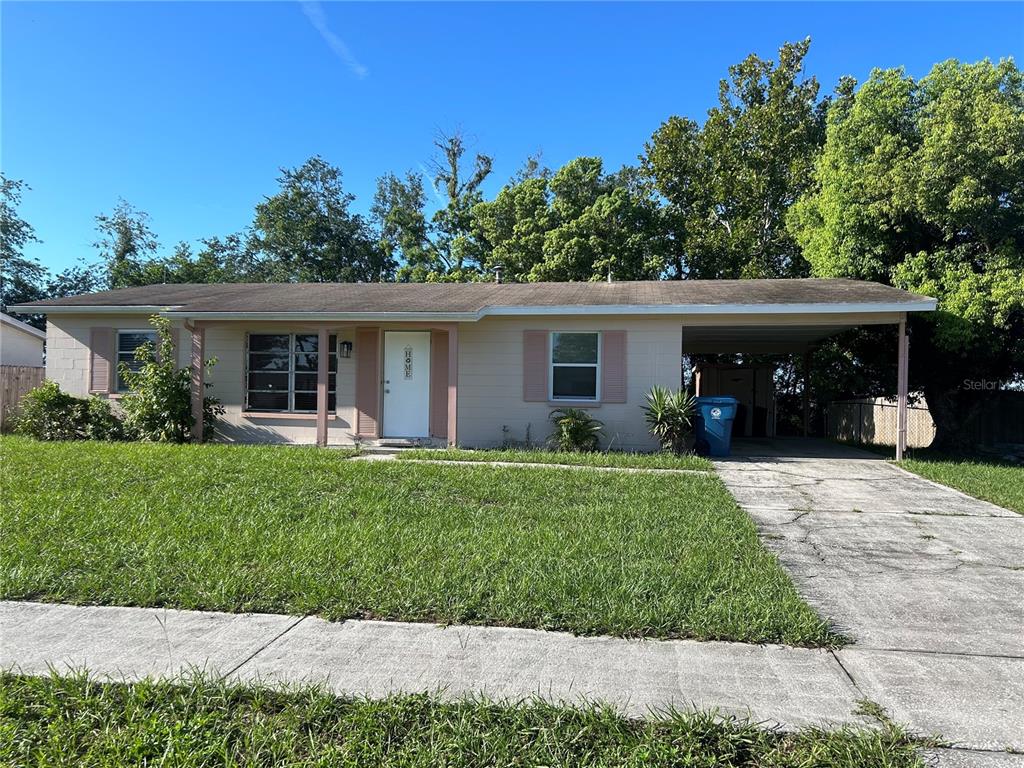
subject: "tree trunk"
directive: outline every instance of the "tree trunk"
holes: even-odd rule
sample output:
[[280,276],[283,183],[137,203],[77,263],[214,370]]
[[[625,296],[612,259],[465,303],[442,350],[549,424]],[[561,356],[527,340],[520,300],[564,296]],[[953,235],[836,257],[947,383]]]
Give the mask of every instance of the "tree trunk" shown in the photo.
[[940,387],[927,385],[923,388],[928,408],[936,427],[936,434],[929,448],[952,454],[964,454],[971,453],[975,447],[974,443],[972,425],[980,406],[980,401],[977,394],[960,389],[947,389]]

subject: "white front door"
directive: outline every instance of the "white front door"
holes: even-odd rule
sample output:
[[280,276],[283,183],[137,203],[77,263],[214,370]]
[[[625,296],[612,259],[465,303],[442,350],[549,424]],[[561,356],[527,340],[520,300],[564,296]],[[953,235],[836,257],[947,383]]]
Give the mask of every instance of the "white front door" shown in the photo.
[[430,337],[430,332],[385,331],[384,346],[383,426],[383,437],[429,437]]

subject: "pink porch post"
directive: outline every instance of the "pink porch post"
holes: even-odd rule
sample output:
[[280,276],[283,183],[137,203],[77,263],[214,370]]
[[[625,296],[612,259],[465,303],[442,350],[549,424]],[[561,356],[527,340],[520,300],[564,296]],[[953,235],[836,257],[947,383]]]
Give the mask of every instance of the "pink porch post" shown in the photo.
[[908,398],[908,341],[906,331],[906,316],[904,312],[898,324],[898,387],[897,433],[896,460],[903,460],[907,444],[907,430],[908,416],[907,412]]
[[326,446],[328,441],[328,401],[329,379],[329,333],[327,328],[321,327],[318,332],[318,342],[317,397],[317,415],[316,419],[317,429],[317,446]]
[[193,422],[192,435],[194,442],[203,442],[204,437],[203,408],[205,385],[204,377],[205,373],[204,363],[205,329],[200,321],[196,321],[191,328],[191,401]]
[[457,446],[457,416],[458,384],[458,325],[453,323],[448,330],[448,411],[447,442],[449,446]]

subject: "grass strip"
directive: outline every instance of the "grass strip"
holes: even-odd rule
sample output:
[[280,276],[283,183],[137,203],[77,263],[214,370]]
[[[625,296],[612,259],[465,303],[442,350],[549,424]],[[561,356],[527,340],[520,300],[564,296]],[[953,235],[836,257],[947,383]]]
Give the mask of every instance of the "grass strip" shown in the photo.
[[233,687],[198,677],[181,682],[99,683],[82,674],[42,678],[1,675],[0,680],[0,764],[15,766],[78,766],[85,768],[160,765],[194,768],[202,766],[446,766],[450,768],[496,766],[688,766],[694,768],[805,768],[916,768],[923,765],[917,743],[898,727],[886,724],[876,729],[804,730],[788,734],[710,713],[671,714],[654,721],[630,720],[603,706],[560,707],[535,701],[502,706],[482,701],[443,703],[421,694],[375,700],[338,698],[313,687],[279,692],[253,686]]

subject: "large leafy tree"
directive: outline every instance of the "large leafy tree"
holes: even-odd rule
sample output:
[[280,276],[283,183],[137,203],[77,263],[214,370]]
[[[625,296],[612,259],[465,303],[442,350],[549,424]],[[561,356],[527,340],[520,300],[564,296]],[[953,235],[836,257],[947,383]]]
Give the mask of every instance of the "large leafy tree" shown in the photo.
[[633,168],[625,168],[614,174],[605,174],[601,158],[583,156],[568,163],[555,173],[537,171],[524,173],[501,190],[494,200],[478,204],[473,210],[474,228],[485,248],[487,265],[502,264],[511,279],[519,281],[578,281],[603,279],[610,274],[622,280],[657,279],[663,268],[663,240],[659,207]]
[[111,214],[101,214],[96,217],[96,229],[100,237],[93,245],[98,249],[106,279],[106,287],[113,289],[161,281],[158,275],[150,276],[146,274],[158,247],[157,239],[150,227],[148,214],[136,208],[127,201],[120,199]]
[[260,247],[267,259],[265,279],[286,282],[304,281],[317,282],[372,282],[391,279],[395,265],[376,245],[368,223],[360,216],[349,211],[354,197],[343,189],[341,171],[315,155],[296,169],[283,169],[279,178],[280,190],[257,205],[254,226]]
[[380,246],[383,253],[402,262],[397,278],[404,281],[459,281],[479,279],[485,258],[485,251],[473,233],[472,208],[483,200],[482,184],[491,173],[493,161],[489,155],[477,153],[470,164],[467,157],[468,147],[461,133],[438,135],[434,143],[437,154],[431,162],[431,183],[442,204],[431,216],[426,215],[427,199],[423,175],[409,171],[403,179],[391,173],[380,178],[372,209],[372,216],[380,232]]
[[[46,296],[43,287],[47,272],[39,262],[24,255],[24,247],[30,242],[40,242],[32,225],[20,216],[19,209],[23,192],[28,188],[24,181],[9,179],[0,174],[0,306],[4,312],[8,305],[37,300]],[[29,318],[17,315],[20,319],[31,320]]]
[[[966,64],[951,60],[938,65],[918,82],[899,69],[876,70],[859,89],[846,80],[828,114],[827,139],[814,175],[816,186],[795,205],[789,223],[816,275],[877,280],[939,298],[939,312],[912,318],[911,387],[923,391],[937,426],[935,446],[946,449],[964,448],[967,426],[984,391],[972,382],[1018,380],[1024,371],[1024,77],[1013,61]],[[892,369],[893,346],[865,345],[857,362],[861,374]]]
[[666,204],[664,228],[672,243],[667,276],[678,278],[752,278],[801,276],[807,271],[798,246],[784,223],[789,206],[808,188],[814,161],[823,137],[824,106],[818,99],[819,83],[812,77],[804,77],[803,63],[811,41],[783,44],[776,62],[752,55],[729,69],[729,77],[720,82],[718,105],[710,111],[703,127],[688,118],[672,116],[654,133],[641,159],[646,174]]

